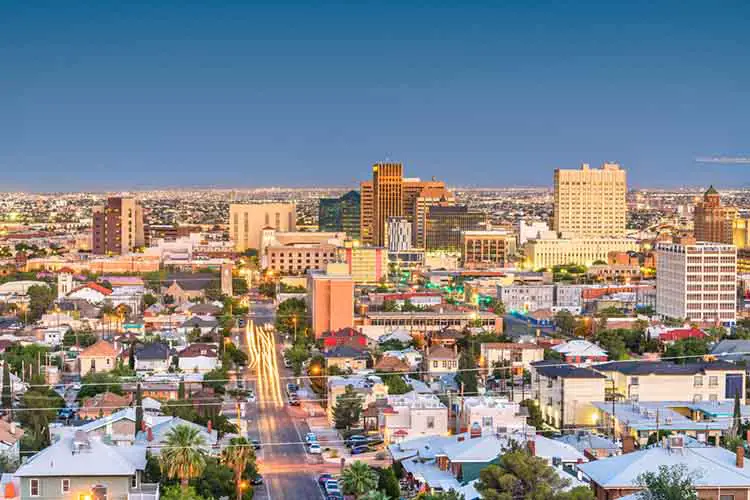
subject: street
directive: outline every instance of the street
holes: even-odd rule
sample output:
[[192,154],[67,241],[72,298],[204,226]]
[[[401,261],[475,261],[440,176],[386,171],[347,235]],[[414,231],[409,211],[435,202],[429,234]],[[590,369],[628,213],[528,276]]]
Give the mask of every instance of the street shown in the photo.
[[263,448],[258,452],[259,472],[263,475],[265,484],[256,488],[256,498],[282,499],[287,498],[313,499],[324,497],[317,483],[317,476],[324,468],[308,455],[302,442],[306,429],[300,429],[301,422],[296,422],[291,409],[286,401],[285,386],[289,380],[284,378],[291,374],[283,367],[281,348],[277,342],[277,336],[270,326],[273,322],[273,312],[269,311],[264,314],[257,313],[249,317],[244,334],[240,336],[240,341],[248,353],[249,363],[246,378],[254,382],[257,404],[248,404],[258,408],[248,408],[246,415],[250,437],[260,439]]

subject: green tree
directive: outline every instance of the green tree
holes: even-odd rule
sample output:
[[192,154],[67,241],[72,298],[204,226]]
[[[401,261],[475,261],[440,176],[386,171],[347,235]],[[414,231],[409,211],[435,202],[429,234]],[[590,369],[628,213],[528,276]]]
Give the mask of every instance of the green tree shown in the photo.
[[417,500],[465,500],[465,496],[461,494],[454,490],[448,490],[450,491],[445,491],[430,493],[423,493],[417,496]]
[[144,413],[143,411],[142,392],[141,385],[139,382],[136,387],[135,404],[135,433],[136,435],[142,430]]
[[473,355],[470,348],[464,348],[461,352],[458,363],[459,373],[454,377],[459,386],[463,385],[463,390],[464,394],[472,395],[476,395],[478,391],[478,386],[477,365],[476,360]]
[[620,360],[625,358],[627,352],[625,343],[621,336],[614,330],[604,330],[598,332],[596,336],[596,341],[603,349],[607,351],[608,355],[611,360]]
[[243,494],[243,477],[248,466],[255,463],[255,455],[253,449],[248,441],[243,437],[230,439],[230,445],[222,450],[220,459],[221,463],[228,467],[233,471],[236,494],[238,500],[242,498]]
[[363,500],[390,500],[391,497],[382,491],[376,490],[368,491],[368,492],[359,498]]
[[401,375],[386,373],[377,373],[381,378],[388,388],[388,395],[399,395],[407,393],[412,390],[412,386],[406,383]]
[[697,338],[687,338],[676,341],[665,350],[664,358],[671,358],[675,363],[682,364],[701,361],[701,356],[708,354],[708,344],[705,339]]
[[382,308],[384,312],[395,312],[400,310],[396,301],[392,300],[384,300]]
[[528,399],[521,402],[520,406],[527,408],[528,411],[527,424],[539,430],[543,427],[543,419],[542,414],[540,409],[534,400]]
[[392,467],[381,468],[375,469],[379,477],[377,489],[385,494],[388,498],[399,499],[401,495],[399,482]]
[[700,477],[700,471],[689,471],[686,465],[680,463],[679,465],[667,466],[663,465],[658,467],[658,472],[645,472],[638,476],[636,480],[637,485],[644,489],[637,494],[640,500],[698,500],[698,495],[694,485],[695,479]]
[[293,334],[296,330],[298,334],[304,331],[306,325],[307,311],[306,302],[302,299],[292,298],[284,301],[278,306],[276,321],[276,329],[282,333]]
[[164,446],[161,451],[162,473],[168,477],[179,479],[183,492],[187,492],[189,480],[200,477],[206,465],[206,454],[203,448],[207,443],[196,428],[185,425],[177,425],[166,434]]
[[148,308],[157,303],[158,301],[157,297],[150,293],[146,293],[143,297],[143,301],[144,309]]
[[359,461],[355,461],[343,470],[341,476],[341,481],[342,491],[348,495],[352,495],[356,498],[361,498],[364,494],[377,488],[378,482],[378,474],[366,463]]
[[2,384],[2,408],[7,412],[12,412],[12,388],[9,367],[9,363],[5,362],[3,363]]
[[119,378],[111,373],[99,372],[91,372],[81,378],[81,383],[82,387],[77,396],[80,401],[104,392],[111,392],[120,395],[124,394],[123,393]]
[[362,399],[355,391],[352,385],[347,385],[344,392],[337,397],[336,403],[333,409],[335,428],[349,430],[354,426],[359,424],[363,407]]
[[169,485],[164,488],[160,495],[160,499],[165,500],[207,500],[206,498],[198,494],[194,488],[190,486],[183,487],[175,485]]
[[557,329],[559,331],[563,334],[568,336],[572,335],[575,325],[575,319],[569,311],[565,310],[561,310],[556,313],[554,321]]
[[293,372],[295,376],[301,376],[304,362],[310,358],[310,351],[303,344],[296,344],[293,346],[285,350],[284,353],[285,358],[290,362]]
[[519,449],[502,454],[497,465],[490,465],[480,471],[480,477],[476,487],[482,498],[487,500],[542,499],[557,499],[559,495],[569,483],[559,476],[553,467],[549,466],[545,460],[539,457],[529,455],[526,451]]
[[29,299],[28,316],[28,321],[33,322],[38,321],[42,316],[51,306],[55,299],[55,293],[52,288],[46,285],[34,285],[28,288],[27,295]]

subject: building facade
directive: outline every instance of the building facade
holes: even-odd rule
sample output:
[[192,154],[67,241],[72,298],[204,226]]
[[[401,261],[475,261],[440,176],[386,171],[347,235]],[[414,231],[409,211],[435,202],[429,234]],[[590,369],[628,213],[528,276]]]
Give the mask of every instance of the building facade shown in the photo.
[[504,231],[465,231],[461,233],[463,266],[470,269],[500,267],[505,267],[509,262],[509,257],[516,252],[516,240],[515,235]]
[[461,252],[462,232],[485,230],[487,226],[487,213],[469,210],[467,206],[431,206],[428,211],[426,224],[425,247],[427,251],[442,251]]
[[328,272],[311,272],[308,276],[308,304],[311,314],[313,333],[317,338],[325,332],[336,331],[353,326],[354,300],[354,281],[351,276],[338,271],[342,271],[339,266],[331,266]]
[[143,210],[139,200],[128,197],[109,197],[104,205],[95,207],[93,211],[92,234],[92,253],[98,255],[122,255],[127,254],[145,245]]
[[388,253],[386,249],[381,247],[372,247],[350,246],[339,250],[342,254],[341,259],[347,266],[349,274],[356,283],[361,284],[374,284],[378,283],[387,277],[388,271]]
[[359,192],[353,190],[337,198],[324,198],[320,200],[319,207],[319,230],[330,232],[345,232],[349,238],[356,240],[360,240],[361,197]]
[[280,274],[303,274],[310,270],[324,270],[329,262],[335,262],[337,246],[325,244],[320,245],[270,246],[265,248],[266,267],[275,273]]
[[387,247],[389,252],[396,252],[407,251],[411,249],[412,241],[412,225],[406,217],[390,217],[387,222]]
[[525,264],[533,269],[550,268],[560,265],[573,264],[589,266],[598,261],[607,262],[609,252],[637,251],[639,246],[636,240],[626,238],[590,237],[588,238],[557,238],[529,240],[526,244],[524,250],[526,259]]
[[585,236],[621,236],[625,234],[627,209],[626,200],[626,172],[616,163],[604,163],[600,169],[591,169],[588,164],[583,164],[581,169],[556,169],[554,176],[554,210],[552,222],[552,229],[557,232]]
[[403,193],[403,164],[397,163],[384,162],[375,164],[372,169],[373,173],[373,231],[373,243],[377,246],[384,246],[386,238],[386,223],[389,217],[404,216]]
[[292,203],[260,203],[258,204],[230,204],[229,219],[230,237],[234,243],[236,251],[243,252],[248,249],[259,249],[261,245],[261,233],[264,228],[270,227],[278,231],[296,231],[296,206]]
[[694,234],[697,241],[732,244],[733,242],[733,232],[732,227],[734,219],[738,216],[736,208],[723,206],[718,191],[711,185],[705,193],[702,200],[696,204],[694,211]]
[[676,244],[659,243],[657,247],[656,311],[661,317],[678,318],[698,322],[719,322],[723,324],[734,324],[736,319],[736,307],[737,251],[736,246],[716,243]]

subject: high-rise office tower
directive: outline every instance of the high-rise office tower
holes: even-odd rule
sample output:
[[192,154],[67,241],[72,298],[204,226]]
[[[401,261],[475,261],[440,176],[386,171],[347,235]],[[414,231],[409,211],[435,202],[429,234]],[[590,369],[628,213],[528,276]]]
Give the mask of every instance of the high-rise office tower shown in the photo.
[[374,200],[373,185],[372,181],[364,181],[360,183],[360,239],[363,245],[373,245],[373,240],[374,205]]
[[373,216],[373,244],[377,246],[383,246],[386,238],[386,222],[389,217],[404,216],[403,181],[403,167],[401,163],[381,162],[373,166],[373,202],[374,207]]
[[461,236],[463,232],[470,231],[487,230],[487,213],[469,210],[467,206],[431,206],[428,211],[426,227],[425,249],[433,251],[437,250],[457,252],[461,252]]
[[423,188],[417,197],[414,201],[414,215],[412,237],[413,235],[413,244],[417,247],[422,248],[426,248],[426,233],[427,215],[430,207],[438,205],[443,206],[454,206],[456,202],[454,195],[443,186],[434,186],[430,185]]
[[712,185],[704,194],[703,200],[697,203],[694,212],[694,234],[697,241],[711,242],[733,244],[733,223],[737,215],[737,210],[733,207],[723,206],[719,194]]
[[412,241],[412,225],[406,217],[390,217],[387,222],[387,247],[390,252],[401,252],[411,249]]
[[257,204],[230,204],[229,221],[230,237],[234,243],[236,251],[243,252],[248,249],[260,249],[261,233],[264,228],[269,227],[282,232],[296,231],[296,207],[294,203],[259,203]]
[[143,209],[139,201],[131,197],[110,197],[104,205],[93,208],[92,253],[99,255],[122,255],[133,251],[137,248],[145,245]]
[[356,240],[360,239],[361,196],[359,192],[353,190],[338,198],[324,198],[320,200],[319,207],[319,230],[323,232],[345,232],[349,238]]
[[604,163],[600,169],[591,169],[588,164],[583,164],[581,169],[556,169],[554,176],[554,211],[552,223],[552,229],[557,232],[580,236],[621,236],[625,234],[627,209],[626,202],[626,172],[615,163]]

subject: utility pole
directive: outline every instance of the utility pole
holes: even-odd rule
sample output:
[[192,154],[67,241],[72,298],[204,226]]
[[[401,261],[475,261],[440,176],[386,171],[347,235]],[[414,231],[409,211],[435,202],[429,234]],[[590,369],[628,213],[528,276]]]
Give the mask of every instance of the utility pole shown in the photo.
[[612,440],[615,441],[616,439],[616,431],[615,427],[616,415],[616,392],[615,381],[613,377],[610,381],[612,382],[612,395],[611,393],[612,401],[612,413],[611,417],[612,421],[611,420],[612,430]]
[[657,406],[656,415],[656,430],[657,438],[656,440],[658,445],[660,441],[660,435],[659,418],[660,412],[658,407]]

